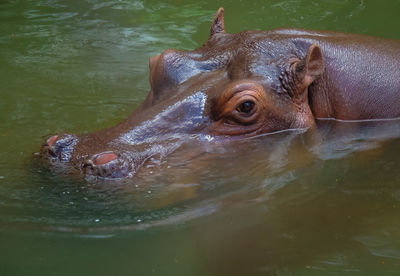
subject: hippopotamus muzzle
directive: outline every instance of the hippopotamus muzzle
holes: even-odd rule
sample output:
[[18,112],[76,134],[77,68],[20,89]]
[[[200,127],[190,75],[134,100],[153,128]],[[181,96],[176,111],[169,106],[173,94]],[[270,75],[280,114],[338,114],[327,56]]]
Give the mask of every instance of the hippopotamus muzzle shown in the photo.
[[80,135],[64,134],[50,136],[41,149],[41,155],[55,167],[72,166],[87,176],[93,176],[105,178],[123,178],[132,176],[145,164],[151,160],[159,160],[173,152],[183,143],[193,139],[197,140],[203,139],[203,135],[197,131],[207,126],[207,119],[204,115],[206,96],[203,92],[198,92],[179,101],[146,120],[141,121],[138,125],[126,129],[122,132],[112,132],[114,135],[102,135],[84,134]]

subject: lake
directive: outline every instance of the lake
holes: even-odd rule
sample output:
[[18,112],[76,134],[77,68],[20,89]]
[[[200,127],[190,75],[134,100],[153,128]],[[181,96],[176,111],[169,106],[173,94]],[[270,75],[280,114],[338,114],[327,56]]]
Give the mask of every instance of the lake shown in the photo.
[[[63,175],[41,168],[33,157],[47,136],[60,132],[85,133],[112,126],[126,118],[144,99],[149,91],[148,74],[148,59],[168,48],[190,50],[200,47],[207,39],[212,18],[219,7],[225,7],[225,25],[227,32],[234,33],[248,29],[266,30],[281,27],[292,27],[350,32],[400,40],[400,1],[348,0],[216,1],[62,0],[0,0],[0,275],[400,275],[400,120],[361,122],[318,121],[318,129],[290,131],[230,142],[183,144],[175,152],[146,166],[133,178],[119,181],[87,180]],[[193,147],[201,150],[194,155]]]

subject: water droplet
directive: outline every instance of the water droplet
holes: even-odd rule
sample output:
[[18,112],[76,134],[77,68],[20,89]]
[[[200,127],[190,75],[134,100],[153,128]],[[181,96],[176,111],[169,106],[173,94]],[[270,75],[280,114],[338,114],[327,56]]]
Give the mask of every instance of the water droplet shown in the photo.
[[212,141],[215,139],[213,137],[209,135],[205,135],[205,139],[208,141]]

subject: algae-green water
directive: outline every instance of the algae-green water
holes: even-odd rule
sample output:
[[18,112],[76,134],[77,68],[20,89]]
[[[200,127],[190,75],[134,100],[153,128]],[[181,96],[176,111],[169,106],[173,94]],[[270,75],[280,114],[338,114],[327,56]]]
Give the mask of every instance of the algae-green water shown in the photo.
[[211,20],[219,6],[225,7],[225,24],[227,32],[234,33],[247,29],[266,30],[281,27],[289,27],[350,32],[400,40],[400,1],[342,0],[225,1],[53,0],[1,0],[0,8],[0,275],[400,275],[400,125],[398,121],[357,123],[319,122],[318,130],[284,133],[218,145],[196,145],[203,153],[185,160],[194,145],[185,145],[173,154],[129,181],[92,181],[60,175],[36,165],[33,156],[48,135],[65,131],[76,133],[90,132],[117,124],[131,113],[144,99],[149,89],[148,76],[148,59],[168,48],[191,50],[201,46],[208,37]]

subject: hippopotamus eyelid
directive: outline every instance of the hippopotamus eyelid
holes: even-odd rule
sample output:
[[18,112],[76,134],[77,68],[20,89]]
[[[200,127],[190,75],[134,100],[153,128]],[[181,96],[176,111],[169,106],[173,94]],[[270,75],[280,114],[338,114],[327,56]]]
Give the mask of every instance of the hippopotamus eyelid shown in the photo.
[[233,85],[229,85],[223,92],[220,97],[220,101],[227,101],[237,94],[247,90],[249,91],[260,92],[264,92],[264,88],[259,84],[253,81],[250,81],[242,80],[238,83],[234,83]]

